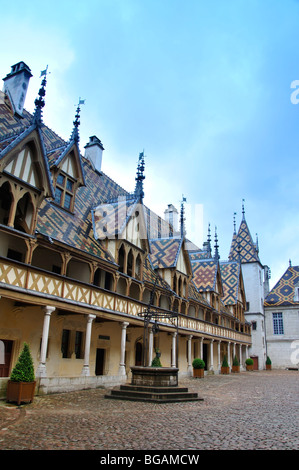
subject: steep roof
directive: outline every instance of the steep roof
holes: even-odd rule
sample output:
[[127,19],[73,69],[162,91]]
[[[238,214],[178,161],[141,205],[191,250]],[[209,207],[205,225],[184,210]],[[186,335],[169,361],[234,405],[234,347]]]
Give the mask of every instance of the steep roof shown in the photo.
[[242,263],[260,262],[257,244],[254,243],[247,223],[244,215],[239,228],[238,233],[234,232],[231,245],[229,256],[229,261],[239,261]]
[[267,296],[264,303],[265,306],[286,306],[297,305],[298,307],[299,301],[294,299],[295,295],[295,287],[299,287],[299,266],[289,266],[288,268]]
[[240,283],[241,267],[240,263],[233,261],[220,261],[221,279],[222,277],[224,295],[223,299],[224,305],[232,305],[236,304],[238,300]]
[[173,238],[161,238],[159,239],[154,239],[150,240],[150,256],[151,262],[154,268],[171,268],[176,266],[177,261],[181,247],[182,247],[183,239]]

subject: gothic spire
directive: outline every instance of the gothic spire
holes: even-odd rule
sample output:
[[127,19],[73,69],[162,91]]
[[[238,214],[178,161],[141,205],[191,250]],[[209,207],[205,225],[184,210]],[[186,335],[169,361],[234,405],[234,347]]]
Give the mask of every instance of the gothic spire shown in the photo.
[[244,221],[245,219],[245,210],[244,205],[245,199],[242,199],[242,217]]
[[215,259],[219,260],[220,258],[219,252],[218,248],[219,248],[218,242],[217,231],[217,227],[215,227],[215,247],[214,245],[215,249],[215,256],[214,254]]
[[181,238],[185,236],[186,232],[185,227],[185,213],[184,202],[186,202],[186,199],[183,195],[182,198],[181,204],[180,221],[180,230]]
[[40,126],[42,125],[42,110],[45,105],[44,97],[46,93],[45,86],[46,88],[46,82],[47,84],[46,78],[48,71],[48,65],[45,70],[42,71],[40,77],[44,77],[41,83],[41,88],[39,89],[38,96],[35,101],[35,108],[32,122],[37,125]]
[[79,98],[79,100],[76,111],[75,120],[73,121],[73,125],[74,125],[71,137],[71,140],[73,140],[78,143],[79,141],[79,137],[80,113],[81,110],[80,105],[84,104],[85,102],[85,100],[81,100],[81,98]]
[[136,178],[135,179],[136,181],[135,192],[134,194],[142,200],[144,197],[144,195],[143,182],[145,178],[144,171],[145,167],[144,156],[144,152],[141,152],[139,155]]

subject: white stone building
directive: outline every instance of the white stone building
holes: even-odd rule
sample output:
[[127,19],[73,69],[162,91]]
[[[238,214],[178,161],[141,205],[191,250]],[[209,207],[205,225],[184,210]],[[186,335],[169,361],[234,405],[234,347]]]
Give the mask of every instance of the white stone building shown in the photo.
[[292,266],[290,265],[286,271],[265,299],[265,317],[266,327],[267,355],[271,358],[273,368],[289,369],[298,368],[299,364],[299,266]]

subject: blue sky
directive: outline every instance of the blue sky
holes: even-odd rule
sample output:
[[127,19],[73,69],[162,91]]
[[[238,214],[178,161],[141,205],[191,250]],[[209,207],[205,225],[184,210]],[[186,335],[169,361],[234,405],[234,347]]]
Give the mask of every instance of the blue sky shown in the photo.
[[294,0],[226,0],[203,1],[199,0],[88,0],[78,3],[63,0],[47,2],[16,0],[1,6],[1,78],[5,77],[11,66],[23,59],[33,72],[25,107],[32,112],[40,83],[40,71],[49,66],[44,122],[64,138],[69,138],[79,96],[86,101],[81,111],[80,142],[82,153],[90,135],[97,135],[104,144],[103,171],[129,191],[133,190],[138,155],[144,148],[146,160],[145,203],[161,215],[169,203],[179,207],[183,195],[187,198],[186,211],[187,236],[201,246],[210,222],[212,234],[217,226],[220,257],[227,260],[233,229],[233,215],[236,211],[237,229],[241,221],[243,198],[245,202],[246,217],[253,239],[258,233],[261,262],[270,266],[272,273],[271,287],[285,271],[291,259],[293,265],[299,265],[298,227],[299,223],[299,106],[291,97],[296,90],[294,81],[299,80],[299,2]]

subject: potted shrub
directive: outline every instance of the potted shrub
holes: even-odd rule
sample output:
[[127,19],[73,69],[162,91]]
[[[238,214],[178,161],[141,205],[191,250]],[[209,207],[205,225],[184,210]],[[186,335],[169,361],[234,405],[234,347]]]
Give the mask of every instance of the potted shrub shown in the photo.
[[224,356],[221,368],[221,374],[228,374],[230,373],[229,366],[226,355],[224,355]]
[[23,349],[20,355],[16,364],[11,373],[10,380],[8,381],[7,392],[7,402],[15,402],[19,405],[23,402],[32,402],[34,397],[35,387],[36,383],[35,378],[33,362],[28,344],[24,343]]
[[238,360],[236,356],[235,356],[233,360],[232,371],[233,373],[237,373],[240,372],[240,365]]
[[247,358],[245,362],[246,366],[246,370],[248,371],[252,371],[253,369],[253,365],[254,363],[252,358]]
[[272,363],[270,358],[268,357],[270,356],[267,356],[266,363],[266,370],[271,370],[272,366]]
[[201,378],[204,377],[204,371],[205,363],[202,359],[198,358],[195,358],[192,363],[193,369],[193,377]]

